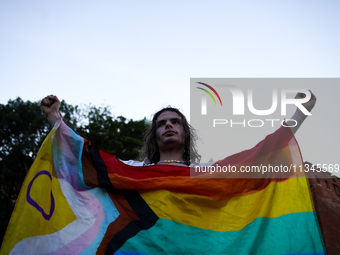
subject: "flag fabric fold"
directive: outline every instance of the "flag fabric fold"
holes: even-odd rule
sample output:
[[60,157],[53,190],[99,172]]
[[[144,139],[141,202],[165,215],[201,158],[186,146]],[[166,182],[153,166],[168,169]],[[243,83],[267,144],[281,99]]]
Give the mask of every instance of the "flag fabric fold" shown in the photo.
[[[117,159],[112,155],[91,145],[89,141],[76,134],[63,121],[46,138],[24,182],[2,245],[0,254],[113,254],[117,255],[172,254],[326,254],[315,213],[307,179],[302,175],[287,175],[282,178],[207,178],[211,175],[192,176],[193,168],[170,165],[154,165],[139,167],[127,165]],[[217,162],[221,164],[238,166],[267,164],[303,166],[301,155],[296,141],[289,128],[282,127],[252,148]]]

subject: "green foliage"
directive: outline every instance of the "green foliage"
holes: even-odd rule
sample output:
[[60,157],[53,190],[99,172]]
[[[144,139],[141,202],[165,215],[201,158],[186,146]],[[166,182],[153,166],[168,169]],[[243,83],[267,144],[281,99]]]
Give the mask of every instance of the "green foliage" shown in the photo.
[[143,135],[146,125],[146,120],[135,121],[131,120],[127,121],[127,119],[122,116],[120,116],[115,119],[111,116],[110,110],[106,107],[94,108],[96,107],[91,107],[88,113],[88,119],[89,123],[78,129],[79,133],[80,133],[91,141],[91,143],[112,154],[116,155],[117,158],[125,160],[130,159],[137,159],[139,155],[139,150],[142,146],[143,140]]
[[[17,197],[24,179],[44,139],[51,129],[50,125],[40,110],[40,102],[25,102],[18,98],[15,100],[9,100],[7,105],[0,104],[0,214],[0,241],[2,240]],[[144,132],[146,127],[146,120],[136,121],[128,120],[122,116],[114,118],[111,113],[109,107],[101,107],[97,108],[93,106],[83,108],[66,104],[67,103],[62,100],[60,110],[65,122],[77,132],[89,139],[91,143],[115,155],[121,159],[137,159],[139,155],[139,149],[142,145]]]

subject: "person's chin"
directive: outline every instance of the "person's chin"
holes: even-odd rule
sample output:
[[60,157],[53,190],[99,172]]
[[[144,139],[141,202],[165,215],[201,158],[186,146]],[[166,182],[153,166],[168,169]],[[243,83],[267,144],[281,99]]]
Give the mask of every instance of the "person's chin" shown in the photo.
[[174,137],[168,137],[164,140],[164,144],[170,144],[178,142],[176,138]]
[[163,142],[164,145],[169,145],[173,144],[174,145],[178,144],[178,146],[182,145],[182,142],[178,137],[174,136],[170,136],[172,137],[167,137],[167,139],[164,139]]

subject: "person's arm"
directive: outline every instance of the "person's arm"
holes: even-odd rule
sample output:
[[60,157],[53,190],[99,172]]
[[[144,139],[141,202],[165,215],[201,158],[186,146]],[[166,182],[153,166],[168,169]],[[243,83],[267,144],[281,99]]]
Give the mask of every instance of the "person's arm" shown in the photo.
[[61,116],[59,112],[60,102],[57,96],[52,95],[48,95],[50,96],[47,96],[41,100],[40,107],[43,113],[46,117],[46,118],[53,128],[58,119],[61,119]]
[[[295,134],[303,122],[307,117],[298,107],[296,111],[294,114],[290,119],[294,120],[298,123],[296,124],[298,125],[294,126],[296,123],[293,121],[289,120],[285,123],[290,126],[291,126],[291,129],[294,134]],[[310,112],[314,107],[316,103],[316,98],[314,94],[310,91],[311,93],[311,97],[309,101],[303,104],[302,105]],[[306,94],[302,93],[298,93],[295,97],[296,98],[304,98]]]

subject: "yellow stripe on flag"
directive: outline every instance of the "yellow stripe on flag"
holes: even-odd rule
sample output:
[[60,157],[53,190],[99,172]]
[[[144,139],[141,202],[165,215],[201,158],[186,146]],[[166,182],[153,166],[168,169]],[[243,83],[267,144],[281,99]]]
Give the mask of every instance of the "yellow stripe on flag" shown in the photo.
[[[4,238],[5,247],[0,251],[7,255],[17,243],[26,238],[36,236],[52,234],[62,229],[70,223],[77,220],[62,191],[54,168],[52,150],[52,141],[51,137],[56,130],[52,130],[45,140],[37,156],[26,177],[18,197],[18,201],[12,215],[7,232]],[[45,214],[49,215],[52,202],[51,199],[51,190],[53,195],[55,208],[49,220],[45,219],[42,213],[37,208],[42,208]],[[35,206],[31,205],[27,200],[27,192],[29,189],[29,197],[36,202]],[[46,174],[48,172],[52,179]],[[31,183],[31,189],[29,187]]]
[[242,229],[257,218],[262,217],[273,218],[292,213],[307,212],[313,211],[306,179],[304,178],[292,178],[282,182],[271,182],[264,190],[245,196],[235,197],[222,201],[218,201],[210,198],[197,195],[190,195],[170,192],[166,190],[162,190],[150,192],[140,192],[143,198],[157,215],[158,217],[175,221],[190,226],[216,231],[234,231]]

